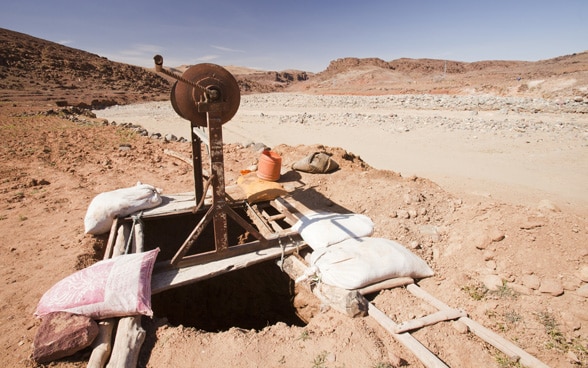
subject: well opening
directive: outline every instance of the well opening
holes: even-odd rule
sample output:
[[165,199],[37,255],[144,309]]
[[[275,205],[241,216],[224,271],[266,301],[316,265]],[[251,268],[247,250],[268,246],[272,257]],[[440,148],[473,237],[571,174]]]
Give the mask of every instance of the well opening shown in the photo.
[[[244,268],[228,272],[152,295],[152,307],[155,317],[165,318],[173,325],[181,325],[211,332],[225,331],[233,327],[260,330],[267,326],[281,322],[294,326],[304,326],[305,322],[299,318],[293,305],[294,293],[294,283],[285,272],[281,271],[275,260],[255,264]],[[146,249],[160,248],[158,262],[170,261],[205,213],[205,209],[196,213],[188,212],[144,219],[144,241]],[[227,226],[229,247],[256,240],[229,216]],[[209,224],[200,235],[188,254],[196,254],[214,250],[215,246],[213,225]],[[256,225],[251,222],[244,207],[236,205],[233,210],[257,229]]]
[[211,332],[225,331],[233,327],[260,330],[267,326],[282,322],[292,326],[304,326],[305,324],[297,315],[293,304],[294,286],[287,274],[281,271],[274,261],[269,261],[231,272],[208,279],[153,295],[152,300],[152,307],[156,317],[166,317],[170,324],[191,327]]
[[[144,219],[144,241],[146,251],[160,247],[160,252],[158,256],[158,261],[163,261],[170,260],[206,213],[206,208],[196,213],[189,212]],[[194,245],[186,255],[191,255],[211,251],[215,249],[214,231],[213,227],[210,223],[204,229]],[[231,218],[228,216],[227,221],[228,238],[229,246],[242,244],[255,239]],[[232,209],[247,221],[248,218],[246,212],[243,208],[237,206]]]

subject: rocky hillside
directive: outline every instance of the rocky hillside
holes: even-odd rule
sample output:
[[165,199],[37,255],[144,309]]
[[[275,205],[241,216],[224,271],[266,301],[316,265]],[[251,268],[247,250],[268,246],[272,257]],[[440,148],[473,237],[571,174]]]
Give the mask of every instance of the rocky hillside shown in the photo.
[[[171,85],[168,81],[156,74],[140,67],[114,62],[94,54],[4,29],[0,29],[0,100],[43,100],[60,105],[75,105],[85,107],[89,106],[96,107],[135,102],[143,100],[157,100],[168,98]],[[80,94],[79,90],[92,90],[91,97],[86,93]]]
[[[118,104],[168,99],[173,79],[160,75],[149,69],[111,61],[104,57],[20,33],[0,28],[0,101],[29,100],[46,101],[51,104],[98,108]],[[307,73],[302,71],[257,71],[238,68],[234,74],[244,93],[267,92],[276,92],[284,89],[293,83],[308,79]],[[189,65],[172,69],[181,74]],[[93,91],[88,99],[88,93],[81,94],[80,89]]]
[[548,98],[565,98],[588,97],[588,51],[535,62],[519,61],[495,61],[463,62],[447,60],[404,58],[388,61],[377,58],[343,58],[332,61],[326,70],[316,75],[307,84],[294,86],[295,89],[314,93],[337,94],[398,94],[409,93],[458,94],[471,94],[486,93],[505,96],[528,96]]

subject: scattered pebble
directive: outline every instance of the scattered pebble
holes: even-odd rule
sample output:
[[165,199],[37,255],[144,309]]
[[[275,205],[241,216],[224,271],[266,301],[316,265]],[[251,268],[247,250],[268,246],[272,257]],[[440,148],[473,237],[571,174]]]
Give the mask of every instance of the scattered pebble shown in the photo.
[[561,282],[559,280],[547,278],[541,281],[541,284],[538,290],[542,293],[547,294],[554,296],[559,296],[563,294],[564,292],[563,286]]

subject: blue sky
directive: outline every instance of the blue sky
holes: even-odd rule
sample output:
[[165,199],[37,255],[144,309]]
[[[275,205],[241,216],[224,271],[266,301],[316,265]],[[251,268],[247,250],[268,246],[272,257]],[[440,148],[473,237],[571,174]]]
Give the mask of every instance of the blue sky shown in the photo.
[[387,61],[403,57],[443,59],[461,61],[500,60],[520,60],[535,61],[588,50],[588,0],[494,0],[490,1],[462,0],[354,0],[301,0],[295,1],[283,0],[159,0],[104,0],[96,1],[74,0],[1,0],[0,27],[24,33],[104,56],[111,60],[149,67],[153,65],[152,56],[159,53],[164,56],[164,64],[168,66],[209,62],[225,66],[234,65],[270,70],[298,69],[315,72],[323,71],[331,60],[344,57],[377,57]]

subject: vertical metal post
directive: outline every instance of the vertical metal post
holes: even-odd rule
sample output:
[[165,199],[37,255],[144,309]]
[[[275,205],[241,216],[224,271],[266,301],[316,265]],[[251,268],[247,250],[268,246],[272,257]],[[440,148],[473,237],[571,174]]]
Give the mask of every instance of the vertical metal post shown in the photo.
[[193,165],[193,170],[195,190],[195,202],[197,205],[206,193],[203,193],[202,161],[201,146],[202,142],[198,135],[193,130],[199,126],[195,122],[191,122],[192,155]]
[[218,111],[208,111],[207,118],[209,134],[210,155],[213,195],[213,205],[214,209],[213,222],[216,246],[216,250],[221,252],[228,250],[228,228],[227,215],[225,209],[226,203],[224,173],[224,162],[222,132],[222,120]]

